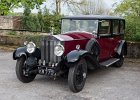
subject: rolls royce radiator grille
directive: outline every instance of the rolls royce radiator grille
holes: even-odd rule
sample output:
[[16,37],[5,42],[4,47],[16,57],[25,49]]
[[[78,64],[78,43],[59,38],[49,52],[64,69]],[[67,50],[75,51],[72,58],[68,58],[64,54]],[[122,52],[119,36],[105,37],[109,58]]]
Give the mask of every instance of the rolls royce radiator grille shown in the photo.
[[51,63],[55,64],[53,63],[59,63],[61,59],[61,57],[56,56],[54,53],[54,48],[58,43],[58,41],[53,40],[49,40],[43,39],[41,45],[42,43],[41,52],[41,59],[44,63],[44,60],[46,64],[50,63],[53,64]]

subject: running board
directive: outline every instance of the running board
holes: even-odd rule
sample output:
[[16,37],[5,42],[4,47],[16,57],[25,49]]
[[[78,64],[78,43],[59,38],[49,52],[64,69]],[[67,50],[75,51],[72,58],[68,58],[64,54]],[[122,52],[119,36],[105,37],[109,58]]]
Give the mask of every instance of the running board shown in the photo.
[[111,65],[120,60],[121,59],[116,58],[112,58],[108,60],[100,63],[101,66],[109,67]]

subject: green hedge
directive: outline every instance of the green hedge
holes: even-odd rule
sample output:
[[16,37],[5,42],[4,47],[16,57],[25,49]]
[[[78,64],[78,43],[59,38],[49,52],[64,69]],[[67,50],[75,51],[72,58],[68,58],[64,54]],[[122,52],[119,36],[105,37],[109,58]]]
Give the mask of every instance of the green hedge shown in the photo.
[[125,37],[127,41],[133,41],[140,42],[140,18],[138,17],[139,18],[135,17],[133,17],[129,16],[131,17],[126,17],[126,27],[125,34],[126,32]]

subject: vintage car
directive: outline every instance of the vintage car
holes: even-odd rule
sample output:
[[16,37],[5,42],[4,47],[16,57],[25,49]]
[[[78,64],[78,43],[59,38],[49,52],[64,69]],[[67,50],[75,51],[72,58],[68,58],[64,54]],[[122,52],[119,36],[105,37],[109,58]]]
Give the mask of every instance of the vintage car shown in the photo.
[[34,80],[37,74],[46,75],[55,79],[58,76],[67,76],[68,80],[68,83],[70,90],[76,93],[82,90],[85,84],[85,83],[87,76],[87,70],[92,70],[98,68],[102,68],[108,67],[111,65],[118,67],[120,67],[123,65],[124,57],[127,53],[127,44],[125,40],[124,41],[125,25],[125,21],[123,18],[111,16],[95,15],[83,15],[81,16],[71,16],[62,18],[61,23],[61,34],[57,35],[46,35],[42,36],[40,47],[36,47],[36,44],[32,42],[25,43],[25,46],[17,48],[13,53],[13,60],[17,60],[16,67],[16,73],[17,77],[21,82],[26,83],[30,82]]

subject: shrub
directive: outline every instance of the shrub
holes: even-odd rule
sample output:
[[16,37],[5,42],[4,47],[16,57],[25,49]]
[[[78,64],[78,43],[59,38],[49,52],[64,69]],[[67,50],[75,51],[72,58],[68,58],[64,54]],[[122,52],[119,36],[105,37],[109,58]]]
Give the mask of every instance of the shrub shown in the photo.
[[33,42],[38,46],[40,46],[41,42],[42,35],[26,35],[23,37],[24,41],[28,41],[28,42],[32,41]]
[[12,32],[8,32],[7,35],[15,35],[13,36],[17,35],[16,31],[10,31]]
[[131,41],[140,42],[140,34],[135,34],[131,36],[131,39],[128,39]]
[[131,17],[126,17],[126,30],[125,34],[126,32],[125,37],[127,41],[138,41],[139,43],[140,39],[140,25],[139,21],[140,23],[140,18],[134,17],[129,16]]

